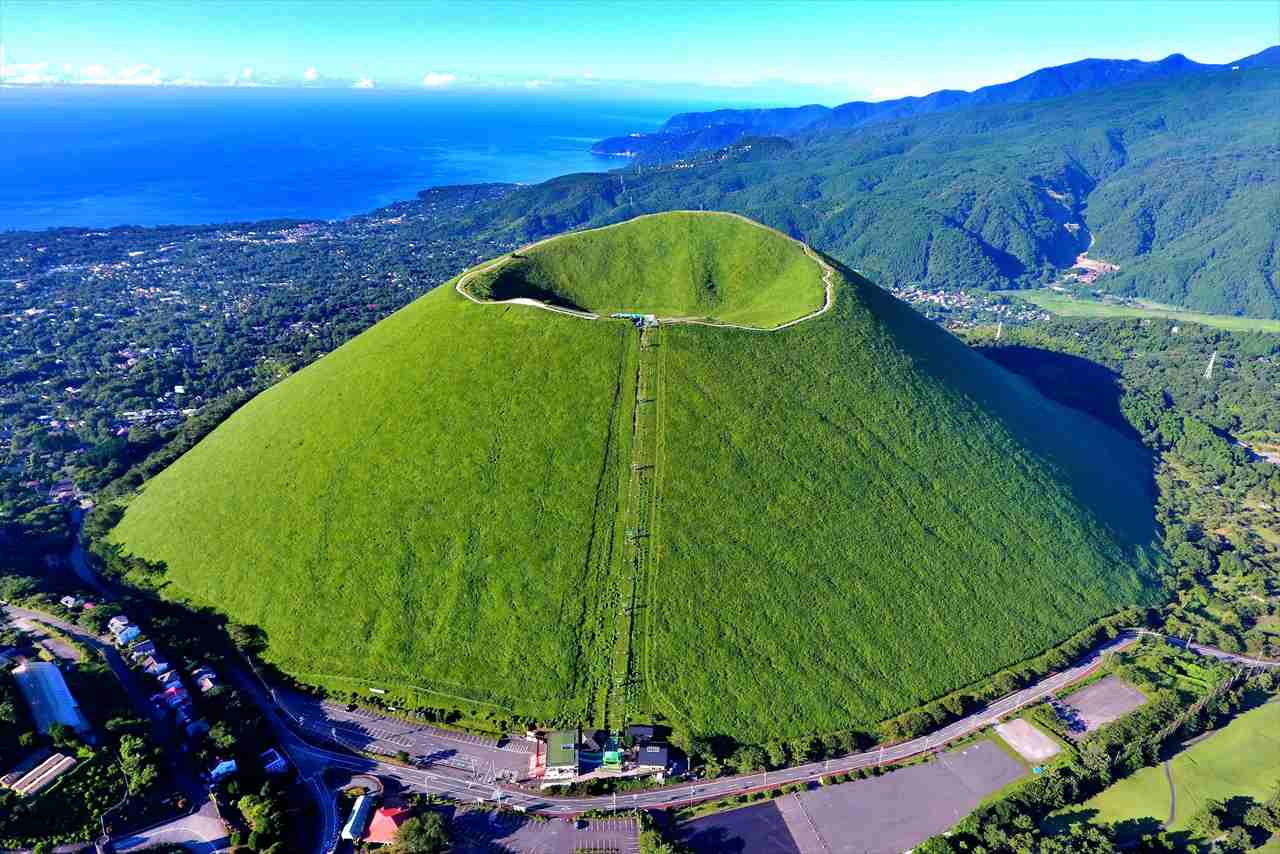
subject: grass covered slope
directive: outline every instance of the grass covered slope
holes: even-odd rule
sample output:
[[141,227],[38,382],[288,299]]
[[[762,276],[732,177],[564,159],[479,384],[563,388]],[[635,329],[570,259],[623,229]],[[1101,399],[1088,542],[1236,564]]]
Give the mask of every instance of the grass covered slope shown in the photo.
[[797,243],[781,233],[734,215],[689,211],[637,218],[619,225],[555,237],[506,258],[490,270],[467,280],[466,290],[478,297],[497,301],[529,296],[552,304],[606,315],[613,312],[643,312],[665,317],[696,317],[759,327],[774,327],[817,311],[825,302],[820,264],[799,250]]
[[570,705],[581,678],[580,639],[588,590],[583,578],[603,481],[602,463],[617,407],[630,329],[622,324],[595,324],[523,307],[477,306],[443,286],[257,398],[144,488],[113,535],[131,551],[168,563],[166,594],[206,604],[267,631],[269,658],[291,672],[393,680],[506,703],[526,699],[533,708]]
[[876,722],[1044,650],[1100,615],[1154,595],[1134,558],[1153,538],[1150,465],[1140,447],[1087,416],[1048,401],[1022,380],[987,361],[883,291],[848,273],[831,312],[773,335],[744,335],[731,330],[686,326],[663,329],[657,561],[648,664],[661,693],[695,730],[764,739]]
[[[163,594],[206,604],[266,631],[268,659],[301,678],[344,686],[413,686],[496,704],[524,716],[600,722],[660,710],[702,734],[726,733],[748,741],[867,725],[1043,650],[1103,613],[1152,597],[1135,555],[1153,539],[1149,465],[1140,448],[1083,415],[1063,409],[865,280],[836,269],[830,310],[770,333],[697,324],[664,324],[644,336],[628,321],[586,319],[527,306],[475,302],[451,286],[440,288],[252,401],[134,497],[113,536],[129,552],[167,564]],[[795,241],[722,214],[673,214],[546,242],[514,258],[545,294],[603,314],[614,307],[776,325],[823,306],[821,267]]]

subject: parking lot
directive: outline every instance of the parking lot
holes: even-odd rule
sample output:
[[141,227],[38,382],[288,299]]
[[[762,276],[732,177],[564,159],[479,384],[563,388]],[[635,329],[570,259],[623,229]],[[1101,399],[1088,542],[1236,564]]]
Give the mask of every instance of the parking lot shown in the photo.
[[478,810],[465,810],[454,817],[453,829],[457,843],[454,850],[463,854],[477,854],[501,851],[513,854],[575,854],[579,852],[617,852],[621,854],[635,854],[638,850],[639,829],[635,819],[627,818],[597,819],[572,822],[563,820],[542,821],[510,813],[494,813]]
[[[901,769],[877,778],[810,790],[796,797],[802,813],[798,826],[814,831],[820,838],[820,848],[831,854],[897,854],[952,826],[978,805],[982,798],[1024,775],[1026,769],[995,744],[986,740],[941,755],[933,761]],[[696,820],[686,825],[685,841],[697,852],[766,852],[770,854],[808,854],[813,845],[806,845],[787,829],[789,819],[777,801]]]
[[1140,691],[1116,677],[1109,676],[1052,704],[1058,715],[1067,725],[1071,739],[1079,739],[1103,725],[1119,718],[1144,704],[1147,698]]

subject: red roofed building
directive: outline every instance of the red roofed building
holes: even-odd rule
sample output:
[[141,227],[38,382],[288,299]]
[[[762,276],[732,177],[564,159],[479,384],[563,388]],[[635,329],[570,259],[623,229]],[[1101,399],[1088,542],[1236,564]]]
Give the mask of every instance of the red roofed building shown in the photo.
[[410,808],[404,806],[383,806],[376,811],[370,822],[365,838],[366,843],[387,844],[395,841],[400,826],[412,816]]

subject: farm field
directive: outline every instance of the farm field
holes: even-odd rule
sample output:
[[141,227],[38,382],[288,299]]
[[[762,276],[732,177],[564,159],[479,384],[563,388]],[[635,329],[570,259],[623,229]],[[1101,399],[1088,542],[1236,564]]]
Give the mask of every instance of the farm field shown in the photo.
[[1237,331],[1280,332],[1280,320],[1196,312],[1151,303],[1118,305],[1106,303],[1096,300],[1075,298],[1045,289],[1007,291],[1003,293],[1035,304],[1055,314],[1066,316],[1093,317],[1141,317],[1159,318],[1196,323]]
[[[1170,767],[1177,794],[1177,811],[1170,830],[1183,831],[1192,817],[1208,801],[1242,795],[1265,801],[1274,794],[1280,770],[1280,702],[1272,702],[1244,714],[1221,730],[1181,752],[1170,760]],[[1086,812],[1097,810],[1091,820],[1113,822],[1150,817],[1162,822],[1169,817],[1170,789],[1162,766],[1147,767],[1112,786],[1078,808]]]
[[[836,269],[831,310],[778,332],[665,323],[644,352],[631,322],[580,318],[527,306],[477,303],[445,285],[253,400],[132,498],[112,537],[126,551],[166,565],[159,590],[263,629],[268,660],[304,681],[427,698],[476,714],[616,724],[620,716],[662,714],[686,732],[753,740],[867,726],[1037,654],[1106,613],[1157,597],[1155,579],[1141,569],[1155,531],[1145,451],[1098,422],[1057,405],[857,275]],[[759,325],[783,323],[823,305],[821,269],[799,244],[743,220],[718,214],[679,213],[566,237],[587,242],[539,270],[564,269],[575,290],[548,292],[550,277],[525,295],[602,312],[613,304],[649,314],[670,310]],[[668,290],[643,271],[647,263],[665,271],[711,270]]]

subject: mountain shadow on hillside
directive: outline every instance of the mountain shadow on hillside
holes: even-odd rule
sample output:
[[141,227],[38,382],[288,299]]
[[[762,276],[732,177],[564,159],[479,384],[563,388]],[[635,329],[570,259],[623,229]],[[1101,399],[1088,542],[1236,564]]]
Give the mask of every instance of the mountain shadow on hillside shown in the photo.
[[978,352],[1005,368],[1030,380],[1043,395],[1061,404],[1089,414],[1136,442],[1141,440],[1139,434],[1125,417],[1120,402],[1123,395],[1119,374],[1105,366],[1079,356],[1021,345],[981,347]]

